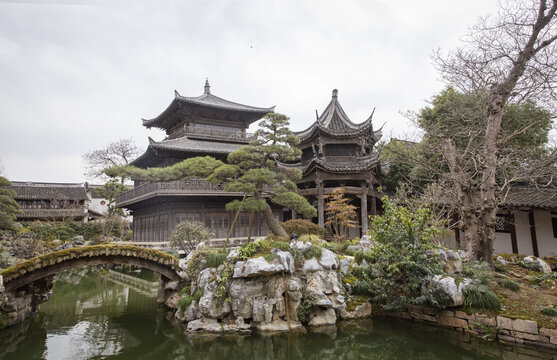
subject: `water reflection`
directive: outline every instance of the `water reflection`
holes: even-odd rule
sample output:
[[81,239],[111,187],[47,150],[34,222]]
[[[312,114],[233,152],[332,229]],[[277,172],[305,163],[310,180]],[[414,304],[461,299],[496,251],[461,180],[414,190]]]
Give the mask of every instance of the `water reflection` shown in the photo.
[[19,325],[0,332],[0,359],[220,359],[232,360],[237,359],[412,359],[491,359],[495,358],[514,359],[525,358],[552,359],[552,354],[525,349],[520,349],[475,340],[457,332],[386,319],[377,318],[372,321],[344,322],[337,326],[313,329],[307,334],[292,334],[236,336],[187,335],[181,327],[171,324],[165,309],[157,305],[155,296],[147,288],[146,282],[154,282],[153,273],[136,274],[136,270],[112,269],[130,276],[139,275],[141,286],[125,285],[134,281],[111,272],[105,267],[96,267],[65,272],[57,278],[51,300],[43,305],[39,314]]

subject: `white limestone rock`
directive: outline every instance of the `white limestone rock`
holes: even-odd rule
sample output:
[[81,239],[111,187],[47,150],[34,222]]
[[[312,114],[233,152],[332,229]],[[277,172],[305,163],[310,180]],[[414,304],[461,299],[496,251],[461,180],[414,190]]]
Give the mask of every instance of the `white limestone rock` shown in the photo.
[[199,273],[197,280],[197,289],[202,289],[204,290],[208,283],[212,280],[216,278],[216,268],[206,268]]
[[335,324],[337,319],[336,315],[335,310],[331,308],[325,309],[317,308],[310,314],[309,319],[308,326],[318,326],[331,325]]
[[194,332],[199,331],[213,333],[222,333],[223,329],[222,325],[215,319],[202,318],[192,321],[187,324],[187,332]]
[[372,313],[372,307],[371,303],[367,302],[364,303],[358,306],[352,311],[347,311],[346,308],[342,308],[339,312],[341,318],[344,319],[360,319],[370,317]]
[[441,275],[436,275],[431,279],[427,285],[422,287],[422,295],[426,295],[428,292],[432,291],[436,288],[440,288],[449,296],[451,300],[451,304],[448,306],[461,306],[463,303],[463,290],[471,283],[471,279],[464,279],[461,283],[457,285],[454,278],[448,276],[444,277]]
[[293,241],[290,244],[290,248],[294,250],[297,250],[303,253],[304,253],[310,250],[312,245],[311,242]]
[[551,267],[542,259],[531,256],[527,256],[522,260],[527,264],[528,264],[532,265],[538,269],[538,271],[540,271],[544,273],[551,273],[552,271]]
[[498,256],[496,259],[496,262],[500,264],[507,264],[507,262],[502,256]]
[[217,293],[217,287],[216,282],[212,282],[205,286],[204,293],[199,301],[198,308],[199,311],[204,317],[216,319],[221,318],[225,315],[231,312],[231,307],[230,302],[218,298]]
[[446,251],[445,249],[446,259],[444,269],[445,272],[450,275],[453,274],[460,274],[462,271],[462,260],[458,252],[448,249]]
[[174,280],[167,283],[164,288],[166,290],[178,290],[180,283],[178,280]]
[[340,273],[344,275],[349,272],[352,266],[352,262],[353,258],[348,256],[340,260],[339,265]]
[[339,259],[337,255],[333,252],[327,249],[323,248],[322,250],[322,254],[320,259],[318,259],[318,262],[324,269],[329,270],[337,270],[339,266]]
[[[264,257],[260,256],[255,258],[249,259],[245,261],[240,261],[236,263],[234,269],[233,278],[243,278],[261,276],[265,276],[287,271],[289,269],[281,264],[277,264],[273,262],[269,263]],[[293,258],[292,263],[293,265]]]
[[286,251],[282,251],[278,249],[272,249],[271,252],[272,253],[277,255],[279,259],[280,264],[282,265],[285,270],[285,272],[292,274],[295,270],[294,258],[293,257],[290,252]]
[[303,327],[301,323],[295,321],[291,321],[289,326],[288,322],[283,320],[278,320],[271,323],[261,323],[256,325],[256,330],[263,332],[283,332],[297,330],[304,331]]
[[321,265],[316,258],[312,258],[308,260],[305,260],[302,270],[303,273],[305,274],[313,272],[317,272],[322,271],[325,269]]
[[239,248],[232,248],[229,252],[228,256],[227,256],[226,260],[230,260],[238,257],[239,255]]

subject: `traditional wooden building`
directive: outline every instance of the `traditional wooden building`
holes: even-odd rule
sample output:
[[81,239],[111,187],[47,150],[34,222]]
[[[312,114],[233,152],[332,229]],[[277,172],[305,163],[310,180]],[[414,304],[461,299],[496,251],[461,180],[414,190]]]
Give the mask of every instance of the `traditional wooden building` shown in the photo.
[[90,201],[85,184],[81,183],[55,183],[33,182],[24,182],[12,181],[13,189],[16,193],[15,199],[21,207],[23,213],[17,215],[17,220],[22,221],[31,221],[35,220],[46,221],[86,221],[95,214],[90,214],[88,207]]
[[304,196],[315,205],[318,211],[317,223],[322,227],[325,223],[325,197],[338,187],[344,187],[346,195],[352,198],[351,204],[358,208],[358,221],[361,225],[360,229],[351,229],[350,233],[351,237],[359,236],[367,231],[369,222],[369,216],[377,213],[379,195],[377,188],[381,185],[383,173],[387,170],[385,166],[381,166],[379,159],[379,152],[373,149],[381,137],[381,129],[374,131],[372,123],[373,112],[367,120],[359,124],[353,123],[348,117],[342,108],[338,100],[338,92],[335,88],[332,94],[332,98],[328,105],[323,112],[310,127],[303,131],[294,133],[302,140],[299,147],[302,151],[302,158],[299,167],[302,171],[304,177],[298,182],[299,193]]
[[[170,166],[187,158],[207,155],[226,161],[227,155],[248,143],[253,138],[247,131],[249,125],[261,118],[266,114],[274,111],[274,107],[264,108],[244,105],[226,100],[211,94],[209,83],[206,81],[203,95],[196,97],[185,97],[176,92],[174,98],[168,107],[158,116],[149,120],[143,120],[143,125],[148,128],[158,128],[166,131],[166,138],[160,142],[149,138],[148,149],[131,164],[141,168]],[[225,204],[236,198],[240,198],[243,194],[224,191],[223,185],[212,185],[202,178],[183,181],[157,182],[147,182],[135,181],[134,189],[120,195],[117,200],[117,206],[129,209],[133,216],[133,242],[163,242],[168,240],[170,234],[178,223],[185,220],[200,221],[213,231],[215,238],[226,238],[234,213],[225,210]],[[249,214],[240,214],[231,237],[244,237],[248,235],[250,218]],[[262,216],[256,215],[254,220],[252,235],[256,236],[268,234],[268,228]],[[282,221],[282,209],[274,209],[276,218]]]

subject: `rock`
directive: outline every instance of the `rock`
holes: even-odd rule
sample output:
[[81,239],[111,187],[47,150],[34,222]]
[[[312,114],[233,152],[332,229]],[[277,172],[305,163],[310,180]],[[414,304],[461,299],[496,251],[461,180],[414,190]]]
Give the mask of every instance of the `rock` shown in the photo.
[[324,269],[315,257],[305,261],[303,266],[302,271],[304,274],[314,272],[323,271]]
[[174,309],[178,309],[178,302],[181,296],[175,293],[169,297],[165,302],[165,305],[170,308]]
[[463,250],[459,249],[457,251],[460,257],[463,262],[468,262],[469,260],[469,256],[467,252]]
[[[289,269],[281,264],[276,264],[273,262],[269,263],[262,256],[254,258],[244,261],[240,261],[236,263],[234,269],[233,278],[242,278],[269,275],[287,271]],[[293,264],[293,258],[292,261]]]
[[352,257],[346,257],[342,259],[340,259],[339,265],[340,273],[344,275],[350,271],[352,264]]
[[448,249],[445,251],[446,257],[446,261],[444,267],[444,271],[449,275],[462,272],[462,260],[459,255],[458,252]]
[[216,282],[212,282],[205,286],[203,295],[199,301],[198,308],[199,311],[204,317],[216,319],[221,318],[225,315],[231,312],[230,302],[223,299],[219,299],[217,295],[217,287]]
[[52,240],[51,244],[56,247],[61,245],[63,243],[62,240],[56,239],[54,240]]
[[67,249],[69,249],[73,248],[73,244],[68,242],[69,243],[65,243],[55,248],[56,251]]
[[360,239],[359,244],[365,247],[370,247],[371,249],[372,245],[371,236],[367,235],[363,235]]
[[301,323],[293,321],[290,322],[290,328],[288,322],[283,320],[279,320],[271,323],[261,323],[256,325],[256,330],[263,332],[282,332],[296,330],[303,330],[303,327]]
[[338,269],[339,265],[339,259],[337,255],[333,252],[327,249],[323,248],[322,250],[322,254],[320,259],[318,259],[319,264],[325,269],[328,270],[334,270]]
[[226,333],[242,333],[246,334],[251,333],[251,325],[244,322],[243,318],[239,317],[241,318],[237,318],[235,322],[230,324],[223,324],[223,331]]
[[207,285],[211,280],[216,279],[216,269],[214,268],[206,268],[199,273],[197,281],[197,287],[198,289],[202,289],[204,290]]
[[204,249],[208,247],[206,243],[207,242],[201,241],[203,242],[198,243],[195,250],[198,251]]
[[180,285],[179,281],[175,280],[176,281],[171,281],[166,284],[164,288],[166,290],[178,290],[179,285]]
[[305,243],[301,241],[292,241],[290,244],[290,248],[294,250],[297,250],[303,253],[304,253],[310,250],[312,245],[311,242],[305,242]]
[[310,315],[310,319],[308,323],[309,326],[317,326],[332,325],[336,323],[336,315],[335,310],[331,308],[327,309],[316,308]]
[[84,242],[84,237],[80,235],[76,236],[74,236],[71,241],[72,241],[72,243],[79,245],[83,245],[85,241]]
[[532,265],[538,269],[536,270],[546,273],[551,273],[552,271],[551,267],[542,259],[533,257],[532,256],[528,256],[523,259],[523,261],[527,264],[528,264]]
[[200,313],[199,315],[198,312],[196,301],[194,301],[184,310],[183,314],[184,320],[188,322],[196,319],[200,317]]
[[200,319],[188,322],[187,329],[188,332],[203,331],[213,333],[223,333],[223,327],[216,319],[212,319],[200,318]]
[[461,306],[463,303],[463,298],[462,291],[471,283],[471,279],[465,279],[457,286],[455,282],[455,279],[449,276],[445,277],[441,275],[437,275],[432,278],[427,286],[422,287],[422,295],[426,295],[427,293],[433,291],[436,287],[441,289],[450,297],[451,301],[450,306]]
[[333,269],[328,271],[321,271],[308,273],[307,276],[306,292],[312,296],[315,300],[315,304],[319,306],[324,307],[339,309],[345,306],[344,298],[341,294],[341,284],[338,278],[338,274]]
[[[285,313],[284,299],[285,285],[289,283],[293,289],[302,288],[299,279],[293,278],[286,283],[280,276],[270,276],[268,277],[240,278],[231,280],[229,291],[232,312],[236,318],[254,319],[254,322],[261,321],[271,321],[274,315],[281,316]],[[298,291],[295,290],[290,293],[294,294]]]
[[507,262],[502,256],[498,256],[496,259],[496,262],[500,264],[507,264]]
[[187,266],[189,261],[191,258],[190,254],[192,254],[192,252],[191,251],[189,255],[185,258],[180,259],[178,264],[179,268],[185,271],[187,270]]
[[294,259],[290,252],[284,251],[282,251],[278,249],[273,249],[272,248],[271,253],[275,254],[279,257],[279,261],[281,265],[282,265],[286,272],[291,273],[295,272],[295,268]]
[[341,319],[360,319],[370,317],[372,313],[372,308],[371,303],[367,302],[364,303],[358,306],[352,311],[348,311],[344,308],[339,311]]
[[226,260],[230,260],[238,257],[239,255],[239,248],[232,248],[229,252],[228,256],[227,256]]

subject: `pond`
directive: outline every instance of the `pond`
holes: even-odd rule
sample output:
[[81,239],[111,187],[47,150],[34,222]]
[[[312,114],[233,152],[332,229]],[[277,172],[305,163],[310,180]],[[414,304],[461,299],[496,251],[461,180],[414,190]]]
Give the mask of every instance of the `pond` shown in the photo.
[[453,331],[384,318],[340,324],[336,326],[311,330],[306,334],[290,334],[235,336],[221,337],[197,334],[192,336],[167,319],[167,311],[156,303],[156,277],[152,272],[120,267],[112,268],[104,266],[83,268],[62,273],[57,276],[51,300],[43,304],[39,314],[14,327],[0,331],[0,359],[69,359],[73,360],[86,359],[270,359],[410,359],[521,359],[526,358],[555,359],[554,354],[473,339]]

